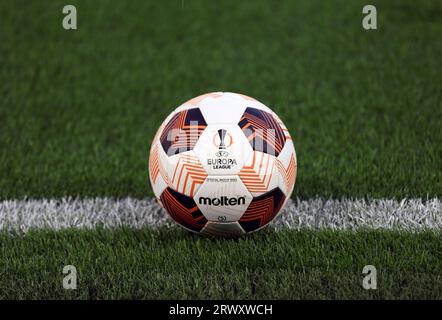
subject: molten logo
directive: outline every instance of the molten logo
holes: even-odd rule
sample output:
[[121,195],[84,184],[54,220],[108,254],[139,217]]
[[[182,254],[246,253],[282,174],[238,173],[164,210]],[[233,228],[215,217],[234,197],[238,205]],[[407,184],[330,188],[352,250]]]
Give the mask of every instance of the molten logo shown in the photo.
[[204,205],[223,206],[227,206],[244,205],[245,203],[245,197],[243,196],[235,198],[230,198],[226,196],[223,196],[218,198],[200,197],[199,200],[199,204]]

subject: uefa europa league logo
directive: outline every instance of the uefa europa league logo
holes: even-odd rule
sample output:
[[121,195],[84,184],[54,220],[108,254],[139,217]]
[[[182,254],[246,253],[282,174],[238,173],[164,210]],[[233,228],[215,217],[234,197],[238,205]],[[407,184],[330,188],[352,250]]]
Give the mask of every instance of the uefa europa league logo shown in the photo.
[[226,135],[227,131],[224,129],[219,129],[218,132],[218,134],[220,138],[219,148],[220,150],[222,149],[226,149],[225,140]]
[[218,148],[219,151],[214,154],[218,157],[225,157],[229,156],[229,152],[226,149],[232,145],[233,141],[231,135],[224,129],[219,129],[215,134],[213,140],[214,145]]

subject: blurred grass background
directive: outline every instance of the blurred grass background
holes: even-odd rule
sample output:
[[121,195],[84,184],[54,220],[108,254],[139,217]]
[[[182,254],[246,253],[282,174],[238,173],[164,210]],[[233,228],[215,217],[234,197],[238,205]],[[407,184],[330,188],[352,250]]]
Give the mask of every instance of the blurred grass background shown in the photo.
[[291,131],[298,154],[298,177],[294,193],[297,197],[440,197],[442,193],[442,65],[442,2],[401,0],[372,2],[378,9],[378,31],[364,31],[361,26],[363,1],[198,1],[194,0],[158,1],[69,1],[78,9],[78,31],[65,31],[61,25],[65,1],[17,1],[0,1],[0,198],[82,196],[126,196],[143,197],[152,195],[148,181],[147,160],[151,139],[163,119],[179,104],[202,93],[213,91],[233,91],[253,96],[275,110]]

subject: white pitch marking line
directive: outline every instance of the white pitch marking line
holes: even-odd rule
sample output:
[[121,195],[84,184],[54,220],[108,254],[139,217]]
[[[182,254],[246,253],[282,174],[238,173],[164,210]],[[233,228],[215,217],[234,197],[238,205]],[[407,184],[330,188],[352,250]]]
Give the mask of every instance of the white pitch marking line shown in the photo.
[[[97,226],[102,226],[106,228],[115,228],[125,226],[132,228],[153,228],[174,226],[174,224],[157,203],[154,199],[143,199],[125,198],[119,199],[102,197],[86,199],[72,198],[34,200],[30,199],[0,201],[0,230],[26,232],[31,229],[45,228],[58,230],[71,227],[91,229]],[[289,200],[284,210],[270,225],[276,229],[345,229],[349,230],[366,229],[389,229],[413,231],[419,231],[427,229],[437,229],[442,230],[442,201],[436,198],[432,199],[405,199],[401,201],[386,199],[374,199],[370,200],[356,199],[342,199],[338,200],[315,198],[306,200]]]

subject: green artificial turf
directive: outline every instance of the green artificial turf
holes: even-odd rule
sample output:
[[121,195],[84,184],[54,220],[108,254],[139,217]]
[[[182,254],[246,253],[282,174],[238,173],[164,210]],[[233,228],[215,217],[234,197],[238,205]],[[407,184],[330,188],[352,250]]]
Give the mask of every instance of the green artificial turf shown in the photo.
[[[418,234],[386,231],[364,231],[356,233],[345,231],[286,231],[276,232],[268,230],[237,240],[216,240],[194,236],[177,229],[163,229],[158,231],[121,229],[114,231],[98,229],[94,230],[36,231],[23,235],[0,234],[0,299],[11,298],[82,298],[89,299],[118,298],[185,299],[190,298],[217,299],[272,299],[305,298],[377,299],[416,298],[442,298],[442,259],[441,234],[426,232]],[[62,288],[63,275],[62,270],[65,265],[75,265],[78,273],[78,286],[76,290],[66,290]],[[362,288],[362,270],[365,265],[374,265],[377,269],[377,289],[368,291]]]
[[148,147],[157,128],[165,117],[179,104],[201,93],[213,91],[241,92],[257,98],[275,110],[285,122],[293,136],[298,156],[298,177],[294,195],[301,197],[440,197],[442,193],[442,106],[441,102],[442,72],[442,3],[438,1],[372,1],[378,8],[378,31],[364,31],[361,26],[363,1],[196,1],[192,0],[160,1],[69,1],[78,9],[78,31],[64,31],[61,26],[63,1],[0,1],[0,198],[82,196],[152,196],[147,171]]

